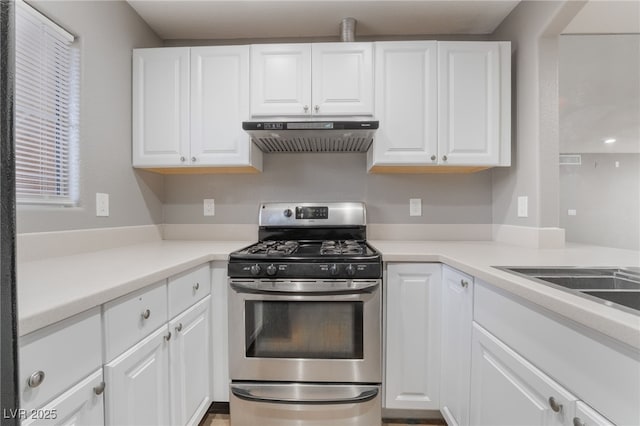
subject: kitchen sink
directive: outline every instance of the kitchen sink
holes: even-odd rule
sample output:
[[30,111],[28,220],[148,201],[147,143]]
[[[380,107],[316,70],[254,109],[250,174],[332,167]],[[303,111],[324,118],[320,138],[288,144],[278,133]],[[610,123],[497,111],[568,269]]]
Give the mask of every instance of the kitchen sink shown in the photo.
[[576,294],[625,310],[638,314],[640,313],[640,268],[589,268],[567,267],[496,267],[499,269],[522,276]]

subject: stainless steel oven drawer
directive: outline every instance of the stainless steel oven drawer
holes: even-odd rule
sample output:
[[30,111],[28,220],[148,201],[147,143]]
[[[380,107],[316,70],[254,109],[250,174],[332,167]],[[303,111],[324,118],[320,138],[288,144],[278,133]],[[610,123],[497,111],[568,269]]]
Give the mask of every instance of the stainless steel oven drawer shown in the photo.
[[346,384],[258,383],[254,382],[235,382],[230,385],[230,410],[232,426],[327,426],[372,426],[381,425],[381,389],[379,385]]

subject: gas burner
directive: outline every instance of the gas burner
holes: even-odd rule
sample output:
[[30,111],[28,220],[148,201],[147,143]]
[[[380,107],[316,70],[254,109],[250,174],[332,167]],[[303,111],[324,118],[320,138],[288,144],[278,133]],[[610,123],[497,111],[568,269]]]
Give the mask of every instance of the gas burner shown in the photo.
[[294,241],[262,241],[247,249],[248,254],[264,254],[268,256],[289,255],[293,254],[298,248],[298,242]]
[[320,250],[320,255],[360,255],[364,253],[364,249],[362,244],[355,240],[346,240],[344,241],[323,241]]

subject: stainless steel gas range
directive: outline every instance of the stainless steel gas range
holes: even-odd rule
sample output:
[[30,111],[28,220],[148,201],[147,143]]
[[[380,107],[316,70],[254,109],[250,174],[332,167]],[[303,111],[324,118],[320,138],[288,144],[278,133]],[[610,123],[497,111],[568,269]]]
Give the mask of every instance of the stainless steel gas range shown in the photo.
[[375,425],[381,423],[381,289],[382,263],[380,253],[366,242],[366,211],[363,203],[268,203],[260,206],[259,221],[259,242],[231,254],[229,260],[229,356],[231,385],[230,400],[231,419],[234,426],[341,425]]

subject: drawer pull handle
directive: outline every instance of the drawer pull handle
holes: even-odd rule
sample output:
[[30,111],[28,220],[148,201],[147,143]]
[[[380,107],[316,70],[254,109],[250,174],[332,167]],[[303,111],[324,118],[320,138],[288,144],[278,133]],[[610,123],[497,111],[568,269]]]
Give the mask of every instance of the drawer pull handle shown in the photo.
[[141,314],[141,317],[144,319],[149,319],[151,313],[149,309],[145,309]]
[[304,105],[303,109],[305,113],[307,113],[309,109],[308,105]]
[[448,158],[447,155],[443,155],[442,159],[443,161],[447,161]]
[[585,422],[579,418],[578,417],[574,417],[573,420],[573,425],[576,426],[586,426]]
[[35,388],[39,386],[43,382],[45,377],[45,373],[42,370],[34,372],[28,379],[27,382],[29,387],[31,388]]
[[437,157],[434,155],[433,155],[429,158],[433,161],[435,161]]
[[105,388],[105,382],[101,382],[99,385],[93,388],[94,392],[96,395],[100,395],[104,392]]
[[169,331],[168,335],[164,336],[165,341],[168,341],[166,342],[170,341],[171,337],[172,337],[172,333],[170,332]]
[[318,113],[320,108],[319,105],[315,105],[314,109],[316,113]]
[[469,282],[465,280],[461,280],[460,283],[463,288],[467,288],[469,284]]
[[199,290],[200,286],[199,283],[196,283],[193,287],[194,291],[195,291]]
[[560,404],[556,401],[554,397],[550,397],[548,400],[550,406],[553,411],[557,413],[561,412],[563,407],[562,404]]
[[176,332],[181,332],[183,327],[182,323],[179,323],[178,326],[175,327]]

